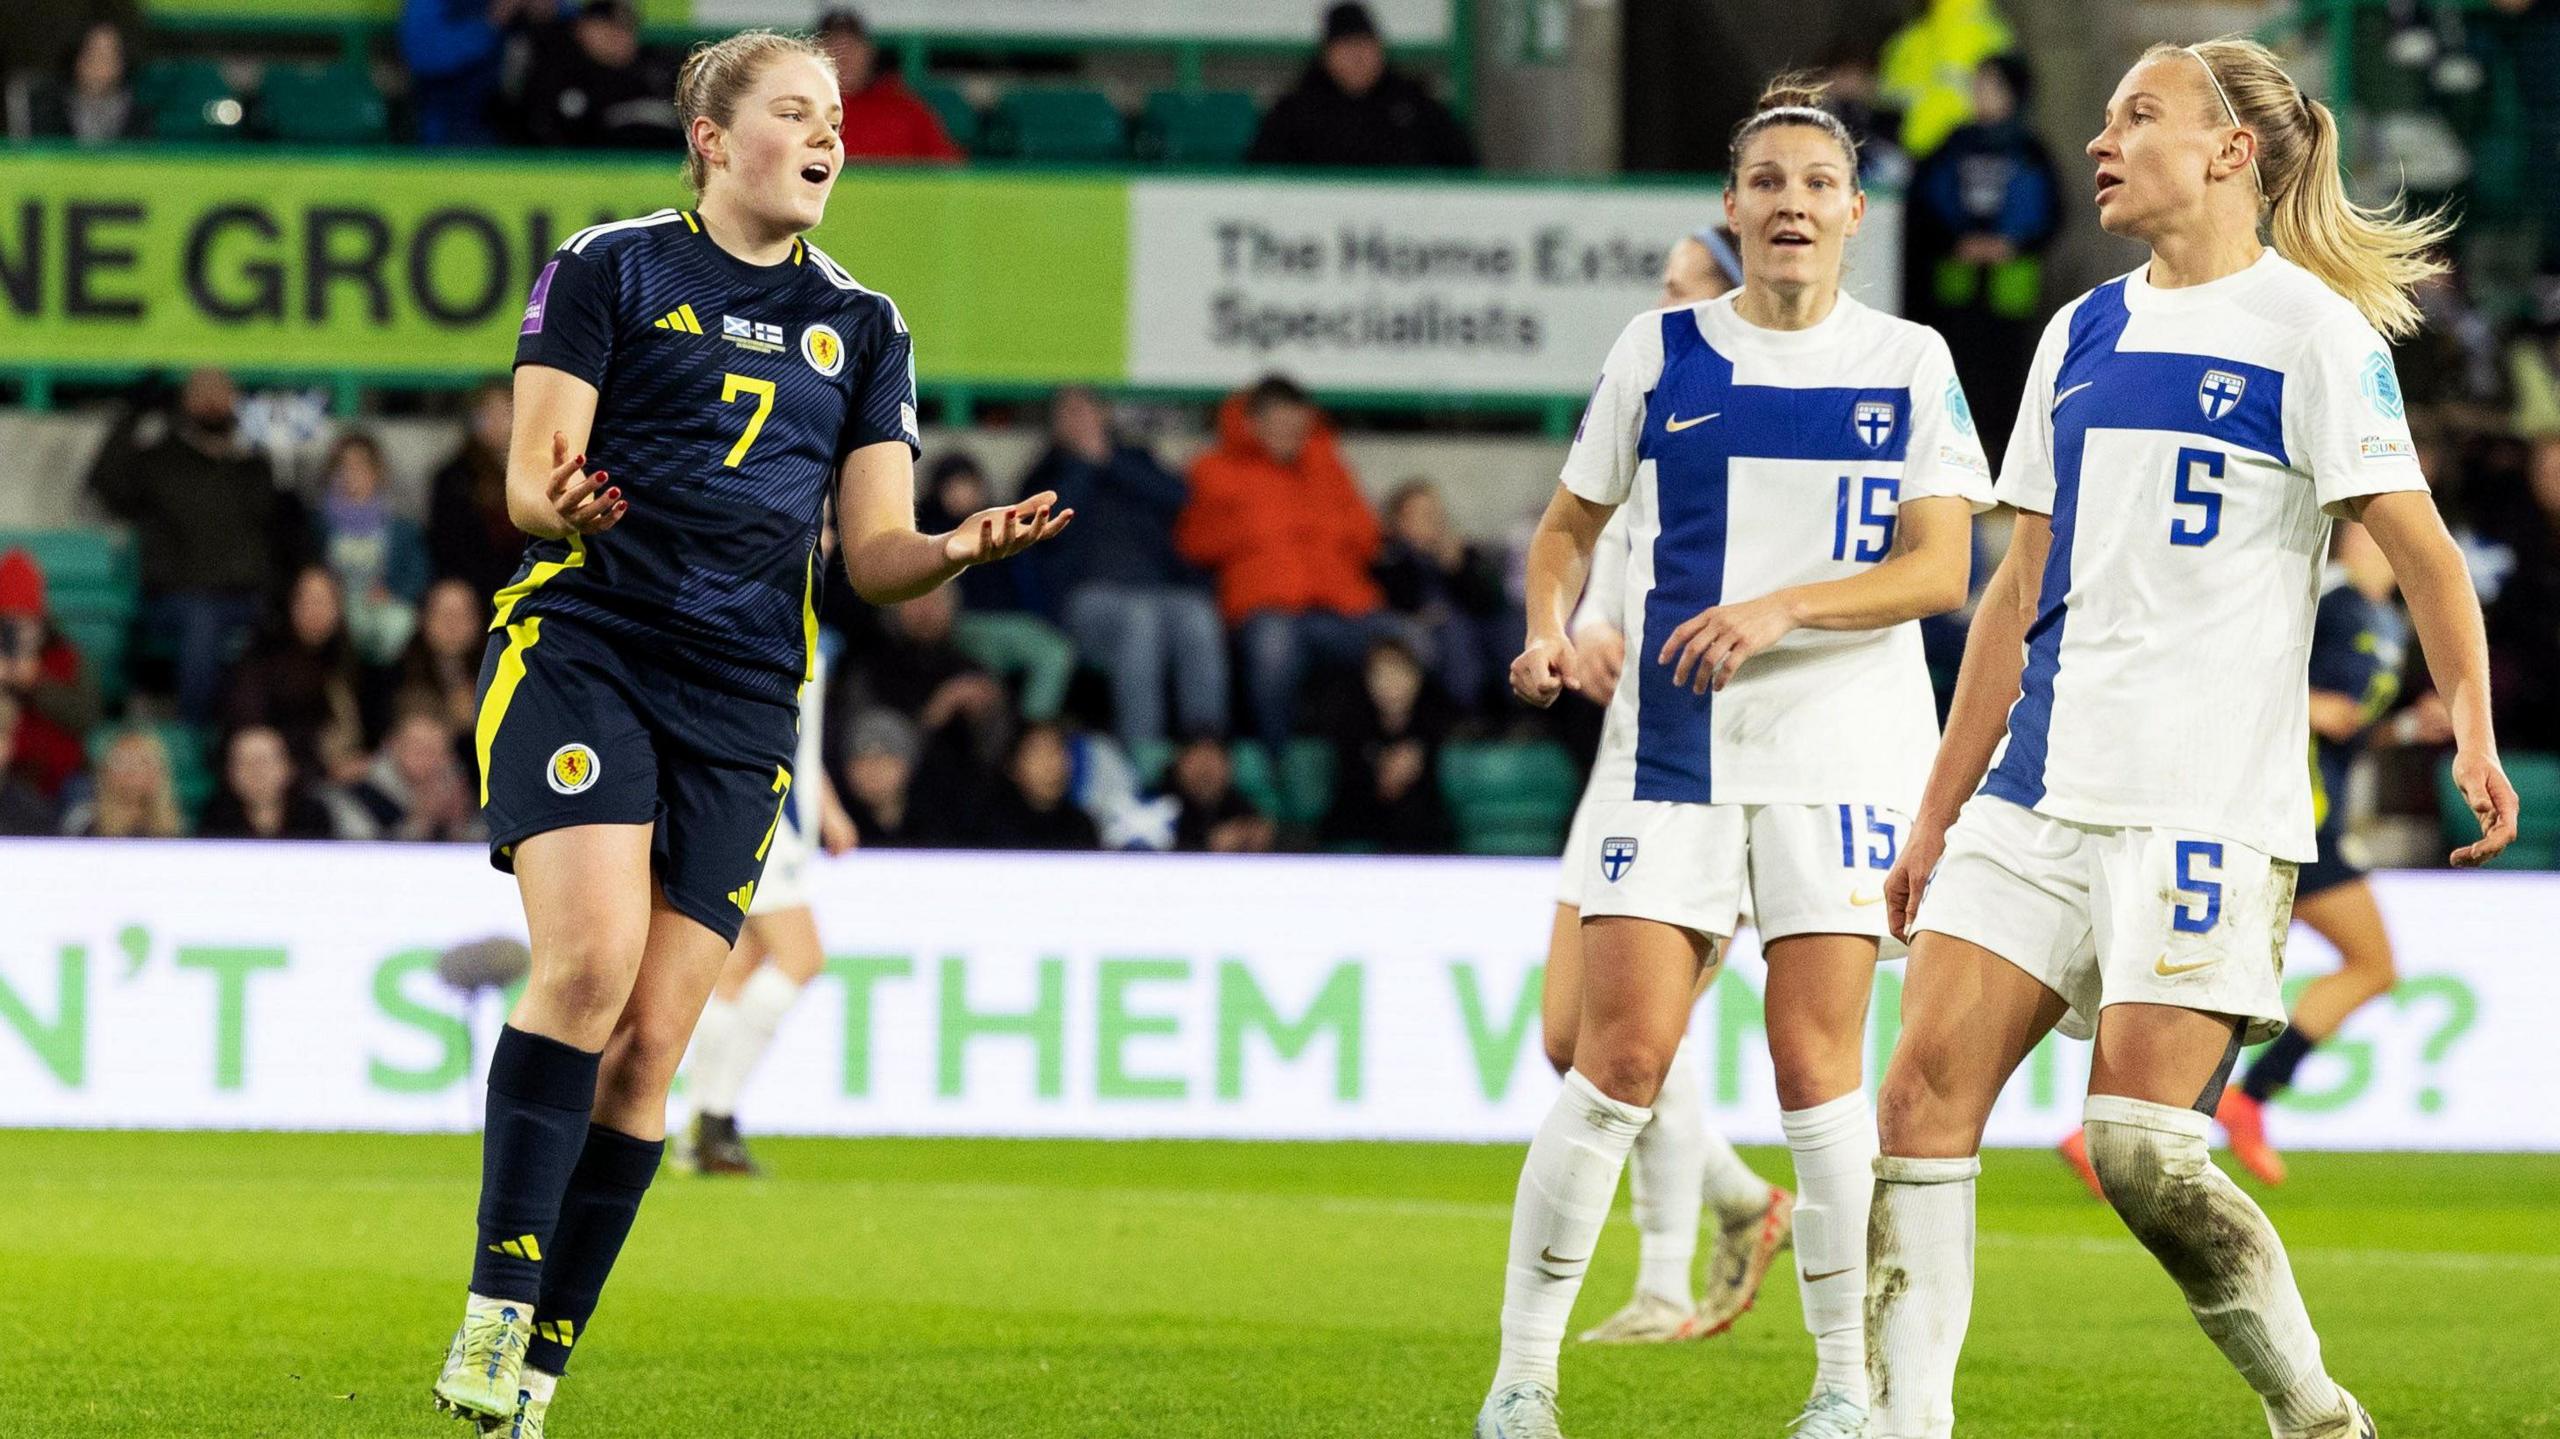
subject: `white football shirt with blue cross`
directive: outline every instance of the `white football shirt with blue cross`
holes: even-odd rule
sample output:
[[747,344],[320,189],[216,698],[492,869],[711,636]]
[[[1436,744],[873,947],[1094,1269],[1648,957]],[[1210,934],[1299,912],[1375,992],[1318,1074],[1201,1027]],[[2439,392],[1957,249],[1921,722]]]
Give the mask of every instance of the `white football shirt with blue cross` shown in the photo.
[[1612,702],[1611,724],[1634,734],[1633,764],[1594,776],[1595,797],[1687,803],[1916,805],[1939,733],[1916,623],[1869,631],[1796,630],[1745,664],[1724,691],[1694,695],[1654,658],[1673,629],[1706,608],[1865,572],[1892,553],[1900,504],[1927,497],[1964,497],[1977,511],[1992,504],[1991,475],[1945,343],[1934,331],[1841,296],[1821,323],[1796,332],[1759,329],[1735,312],[1740,293],[1638,316],[1614,345],[1561,477],[1584,500],[1625,507],[1629,549],[1624,581],[1627,666]]
[[2331,517],[2359,496],[2425,488],[2386,343],[2350,302],[2269,248],[2250,268],[2204,285],[2156,290],[2139,271],[2091,291],[2057,314],[2041,340],[1997,490],[2002,502],[2051,517],[2052,543],[2026,648],[2022,688],[1983,790],[2056,818],[2092,825],[2186,829],[2237,841],[2286,861],[2314,858],[2314,826],[2304,747],[2309,727],[2306,670]]

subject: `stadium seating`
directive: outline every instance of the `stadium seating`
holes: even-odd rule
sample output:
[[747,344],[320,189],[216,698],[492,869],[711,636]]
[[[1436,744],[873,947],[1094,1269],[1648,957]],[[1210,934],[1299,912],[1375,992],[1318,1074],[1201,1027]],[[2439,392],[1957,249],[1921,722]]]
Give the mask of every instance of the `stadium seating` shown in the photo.
[[270,68],[261,85],[259,109],[264,132],[278,139],[300,143],[377,144],[389,139],[387,104],[367,73],[358,68],[344,65]]
[[135,90],[149,118],[150,134],[160,140],[217,141],[244,138],[247,132],[242,122],[245,111],[217,64],[209,60],[185,59],[156,61],[141,72]]
[[1189,92],[1161,91],[1149,95],[1138,121],[1134,151],[1139,159],[1190,165],[1228,165],[1241,161],[1259,125],[1260,116],[1251,94],[1232,91]]
[[945,81],[928,79],[916,85],[915,92],[935,114],[954,143],[964,151],[975,152],[982,143],[984,125],[981,115],[958,86]]
[[1101,91],[1087,88],[1045,87],[1016,90],[1005,95],[992,110],[986,132],[988,153],[1002,158],[1053,163],[1108,163],[1122,161],[1128,153],[1126,120]]
[[1541,742],[1454,743],[1443,749],[1439,780],[1459,829],[1461,849],[1472,854],[1552,855],[1560,851],[1565,827],[1578,796],[1579,779],[1572,759],[1559,744]]
[[85,667],[110,707],[121,701],[129,635],[138,604],[138,586],[130,547],[121,536],[87,529],[33,531],[0,531],[0,553],[24,546],[47,574],[48,606],[57,625],[81,653]]
[[[2560,869],[2560,754],[2516,750],[2502,756],[2503,763],[2520,799],[2518,838],[2490,866],[2503,869]],[[2452,778],[2450,755],[2437,766],[2437,797],[2445,838],[2456,847],[2478,837],[2478,824]]]

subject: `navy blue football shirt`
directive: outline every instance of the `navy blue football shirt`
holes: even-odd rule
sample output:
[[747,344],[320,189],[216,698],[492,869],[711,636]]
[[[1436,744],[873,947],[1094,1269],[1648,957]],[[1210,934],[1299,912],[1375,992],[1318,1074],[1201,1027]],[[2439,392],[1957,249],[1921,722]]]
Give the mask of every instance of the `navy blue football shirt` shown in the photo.
[[818,539],[826,498],[847,454],[876,442],[918,443],[911,338],[895,306],[801,240],[783,263],[755,267],[717,247],[691,211],[670,210],[573,234],[534,280],[514,363],[554,367],[592,383],[600,394],[586,454],[628,501],[629,511],[606,533],[530,543],[515,580],[498,596],[495,629],[532,615],[560,616],[648,646],[650,656],[741,694],[789,701],[811,671]]

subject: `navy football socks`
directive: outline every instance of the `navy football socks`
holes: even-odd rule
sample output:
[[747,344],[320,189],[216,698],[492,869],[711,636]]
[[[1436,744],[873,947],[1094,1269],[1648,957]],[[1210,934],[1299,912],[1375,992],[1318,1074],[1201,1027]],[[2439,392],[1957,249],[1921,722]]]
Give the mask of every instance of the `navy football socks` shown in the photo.
[[556,1376],[564,1373],[572,1347],[583,1335],[663,1155],[664,1140],[645,1141],[599,1124],[591,1126],[559,1210],[556,1244],[541,1274],[541,1292],[535,1307],[535,1333],[526,1350],[525,1366]]
[[587,1141],[600,1055],[509,1026],[501,1031],[489,1068],[483,1148],[483,1171],[471,1291],[484,1297],[534,1303],[542,1290],[547,1257],[562,1216],[563,1199]]

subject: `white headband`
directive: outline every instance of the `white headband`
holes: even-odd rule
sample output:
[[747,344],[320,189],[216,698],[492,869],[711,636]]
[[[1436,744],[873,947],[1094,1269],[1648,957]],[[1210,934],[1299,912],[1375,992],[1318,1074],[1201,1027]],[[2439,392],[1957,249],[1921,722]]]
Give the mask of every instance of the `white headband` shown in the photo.
[[[2246,128],[2237,118],[2236,111],[2211,63],[2193,44],[2181,49],[2197,59],[2206,72],[2209,80],[2233,127]],[[2267,193],[2257,162],[2253,143],[2249,162],[2254,184],[2262,197]]]

